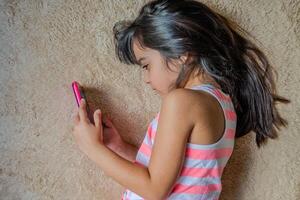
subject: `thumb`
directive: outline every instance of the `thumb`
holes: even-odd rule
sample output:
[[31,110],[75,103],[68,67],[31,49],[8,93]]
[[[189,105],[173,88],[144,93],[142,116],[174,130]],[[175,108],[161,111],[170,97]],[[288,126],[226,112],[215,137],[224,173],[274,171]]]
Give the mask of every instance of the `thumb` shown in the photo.
[[102,115],[101,117],[102,114],[100,109],[97,109],[94,113],[94,119],[95,125],[98,129],[102,124],[99,123],[101,123]]

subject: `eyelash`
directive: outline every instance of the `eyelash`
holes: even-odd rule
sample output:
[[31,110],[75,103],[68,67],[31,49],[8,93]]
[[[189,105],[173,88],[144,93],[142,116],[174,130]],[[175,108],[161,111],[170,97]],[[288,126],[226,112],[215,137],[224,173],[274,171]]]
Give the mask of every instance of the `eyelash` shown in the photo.
[[145,65],[141,67],[143,68],[143,69],[148,67],[148,65]]

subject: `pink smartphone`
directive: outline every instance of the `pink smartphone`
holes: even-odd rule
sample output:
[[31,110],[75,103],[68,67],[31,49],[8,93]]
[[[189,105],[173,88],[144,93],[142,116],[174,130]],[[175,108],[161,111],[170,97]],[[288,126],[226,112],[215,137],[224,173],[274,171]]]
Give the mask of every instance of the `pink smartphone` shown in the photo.
[[85,93],[84,95],[84,92],[82,86],[76,81],[74,81],[73,80],[72,85],[73,90],[77,105],[79,108],[80,102],[80,101],[83,97],[85,100],[87,104]]
[[91,117],[90,110],[88,104],[83,88],[77,81],[73,81],[72,83],[72,87],[74,94],[76,102],[78,107],[80,106],[80,101],[83,97],[85,99],[87,112],[88,116],[90,120],[90,121],[94,123],[93,121],[93,117]]

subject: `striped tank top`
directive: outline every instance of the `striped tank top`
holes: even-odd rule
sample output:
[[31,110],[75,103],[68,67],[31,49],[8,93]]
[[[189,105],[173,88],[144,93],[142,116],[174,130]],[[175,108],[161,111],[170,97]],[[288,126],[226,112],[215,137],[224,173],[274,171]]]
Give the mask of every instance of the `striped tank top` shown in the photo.
[[[194,86],[190,89],[202,90],[209,93],[218,100],[223,110],[225,118],[225,131],[221,138],[216,143],[205,145],[199,144],[187,143],[186,148],[184,163],[179,176],[176,181],[169,195],[166,199],[169,200],[218,200],[222,189],[221,177],[224,169],[233,152],[237,117],[230,96],[214,86],[210,84],[202,84]],[[149,163],[151,154],[152,147],[154,143],[159,117],[159,112],[148,126],[144,139],[137,153],[135,163],[142,166],[147,167]],[[127,189],[123,193],[122,200],[143,200],[144,198]]]

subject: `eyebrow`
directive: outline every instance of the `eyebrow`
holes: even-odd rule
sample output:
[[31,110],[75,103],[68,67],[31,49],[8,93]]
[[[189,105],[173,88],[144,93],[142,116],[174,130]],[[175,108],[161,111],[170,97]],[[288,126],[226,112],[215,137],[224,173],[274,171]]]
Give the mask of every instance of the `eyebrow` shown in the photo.
[[141,61],[145,59],[145,57],[143,57],[138,60],[138,64],[140,64],[141,66]]

